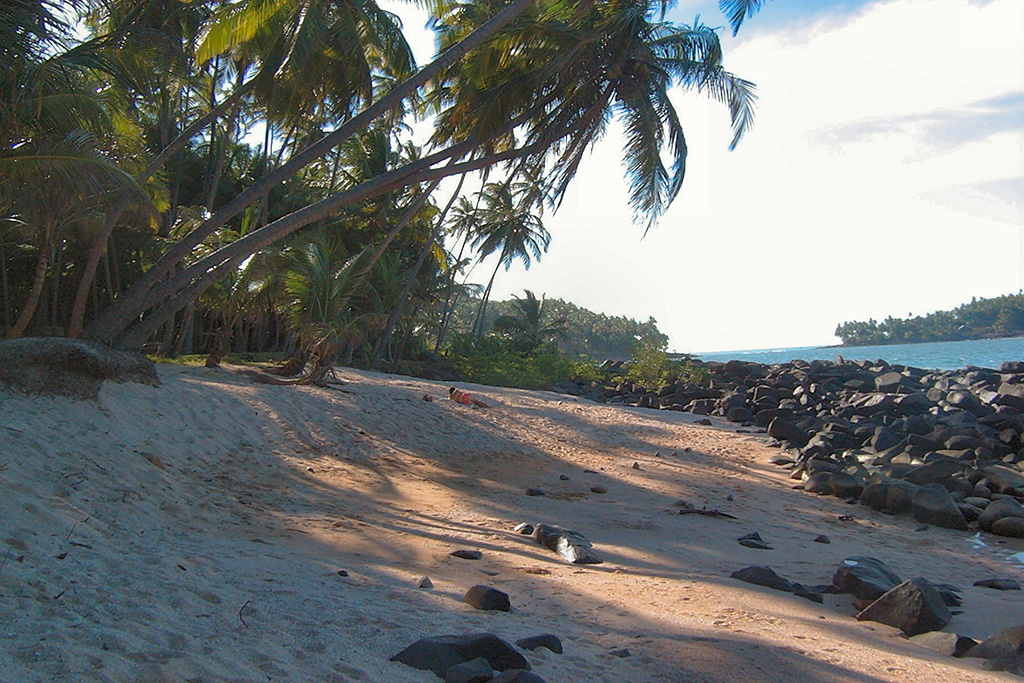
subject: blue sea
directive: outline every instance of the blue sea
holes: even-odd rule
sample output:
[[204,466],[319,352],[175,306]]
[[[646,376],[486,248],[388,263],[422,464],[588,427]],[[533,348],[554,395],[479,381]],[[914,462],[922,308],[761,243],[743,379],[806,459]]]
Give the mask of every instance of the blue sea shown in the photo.
[[802,347],[706,353],[694,354],[702,360],[726,361],[734,359],[765,364],[783,363],[798,359],[807,361],[816,360],[835,360],[838,355],[848,360],[884,360],[889,363],[928,369],[953,370],[970,366],[998,369],[1003,361],[1024,361],[1024,338],[1005,338],[968,341],[941,342],[853,347]]

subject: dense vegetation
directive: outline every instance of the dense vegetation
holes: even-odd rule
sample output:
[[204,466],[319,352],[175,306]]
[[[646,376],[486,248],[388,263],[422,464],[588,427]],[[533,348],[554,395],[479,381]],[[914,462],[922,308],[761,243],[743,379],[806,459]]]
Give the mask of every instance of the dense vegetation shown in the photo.
[[989,299],[977,298],[950,311],[943,311],[903,319],[889,317],[880,322],[870,319],[865,322],[856,321],[841,323],[834,332],[846,345],[860,345],[947,341],[1019,336],[1024,335],[1024,294],[1018,293]]
[[[440,53],[430,65],[418,68],[402,34],[400,20],[370,0],[13,0],[0,5],[0,329],[8,339],[30,334],[82,336],[124,348],[145,348],[169,356],[205,351],[214,365],[228,351],[284,351],[292,356],[291,370],[316,376],[338,360],[388,368],[406,359],[441,358],[467,337],[476,348],[491,334],[513,343],[515,353],[531,353],[514,327],[491,328],[508,310],[488,311],[490,290],[501,269],[541,258],[551,239],[542,221],[544,209],[556,206],[589,148],[617,118],[625,129],[624,161],[634,215],[649,228],[675,199],[683,180],[687,145],[668,91],[677,86],[705,94],[728,105],[737,142],[752,122],[753,86],[723,69],[718,35],[705,25],[677,26],[663,19],[668,4],[647,0],[435,0],[428,3]],[[621,352],[628,326],[614,319],[590,326],[579,311],[558,303],[567,323],[566,349]],[[467,332],[453,333],[453,301],[467,301],[466,267],[488,257],[497,258]],[[753,0],[721,0],[734,28],[761,5]],[[415,139],[406,123],[429,119],[434,131],[427,141]],[[623,327],[623,334],[602,331],[604,348],[589,346],[596,327]],[[443,177],[457,181],[454,191],[438,192]]]
[[[544,299],[544,312],[552,322],[562,321],[562,333],[558,337],[558,347],[572,357],[583,355],[599,360],[610,359],[623,360],[629,358],[638,342],[645,341],[656,345],[667,344],[669,338],[658,329],[656,321],[651,317],[643,323],[624,316],[611,316],[594,312],[558,298]],[[455,307],[453,329],[465,333],[470,332],[473,314],[477,307],[477,300],[469,297],[459,300]],[[518,302],[514,299],[507,301],[496,301],[489,304],[484,325],[485,329],[493,329],[498,319],[516,313]]]

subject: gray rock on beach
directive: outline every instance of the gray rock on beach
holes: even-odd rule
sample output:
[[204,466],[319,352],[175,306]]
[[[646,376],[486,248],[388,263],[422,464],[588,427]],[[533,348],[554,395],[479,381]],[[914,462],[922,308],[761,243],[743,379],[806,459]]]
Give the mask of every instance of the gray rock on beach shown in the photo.
[[918,521],[940,527],[961,530],[968,530],[968,524],[961,511],[946,488],[937,483],[921,486],[911,497],[911,507],[913,515]]
[[833,576],[833,585],[842,593],[848,593],[862,600],[876,600],[884,594],[891,590],[901,583],[901,579],[883,562],[875,558],[864,556],[854,556],[844,560]]
[[933,585],[920,577],[902,583],[881,596],[857,615],[859,621],[874,621],[898,628],[908,636],[913,636],[923,633],[943,629],[952,619],[952,615],[949,611],[942,597]]
[[578,532],[551,525],[537,524],[533,535],[539,544],[557,553],[568,562],[575,564],[598,564],[604,562],[593,550],[592,545],[583,535]]
[[397,661],[417,669],[431,671],[442,680],[450,667],[481,657],[485,659],[494,670],[503,671],[512,669],[531,670],[530,664],[515,648],[494,634],[486,633],[471,633],[462,635],[444,635],[424,638],[415,642],[390,658],[390,661]]
[[492,587],[481,585],[475,585],[468,590],[464,597],[464,602],[479,610],[485,610],[510,611],[510,603],[509,596],[505,593]]
[[990,532],[994,532],[993,527],[997,521],[1009,517],[1024,518],[1024,507],[1014,499],[1006,497],[995,500],[986,507],[979,517],[978,524],[982,531]]

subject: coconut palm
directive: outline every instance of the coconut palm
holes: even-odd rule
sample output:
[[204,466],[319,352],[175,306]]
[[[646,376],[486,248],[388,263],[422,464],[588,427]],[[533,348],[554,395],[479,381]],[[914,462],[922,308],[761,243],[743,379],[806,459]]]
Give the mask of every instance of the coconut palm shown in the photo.
[[538,214],[539,206],[535,196],[527,194],[515,194],[516,186],[509,182],[488,183],[481,192],[483,198],[482,221],[474,244],[480,261],[495,253],[499,254],[497,262],[482,296],[474,326],[476,337],[482,336],[487,303],[498,271],[503,265],[506,271],[518,260],[528,269],[533,260],[539,260],[550,244],[551,235],[544,227]]
[[515,297],[513,302],[514,314],[498,316],[493,325],[495,332],[511,339],[516,348],[523,351],[531,351],[546,342],[564,338],[567,334],[567,321],[564,317],[550,321],[545,321],[545,300],[543,295],[539,300],[531,290],[525,290],[525,297]]
[[[685,173],[686,143],[667,90],[676,83],[727,102],[734,124],[734,145],[751,124],[752,85],[723,70],[718,36],[707,26],[677,27],[658,19],[665,6],[630,0],[578,3],[540,0],[525,12],[517,1],[504,5],[497,0],[471,3],[481,8],[474,14],[466,4],[454,19],[449,42],[459,55],[441,58],[322,140],[323,146],[352,133],[352,128],[398,105],[389,98],[406,86],[415,89],[423,72],[435,75],[439,93],[432,102],[441,111],[434,140],[439,150],[345,191],[284,216],[170,278],[166,275],[204,233],[251,200],[254,192],[274,182],[275,172],[223,207],[191,237],[179,243],[95,326],[94,333],[105,340],[120,336],[123,345],[138,345],[165,319],[253,253],[349,205],[400,188],[512,161],[516,174],[543,169],[545,160],[554,161],[548,189],[557,203],[590,145],[601,138],[612,118],[621,117],[626,131],[625,163],[634,213],[650,227],[677,195]],[[479,19],[496,11],[520,14],[491,40],[481,45]],[[300,168],[326,151],[317,143],[281,167]],[[468,45],[472,51],[466,60],[459,59]],[[668,167],[662,161],[663,151],[672,159]],[[134,328],[121,335],[126,324]]]

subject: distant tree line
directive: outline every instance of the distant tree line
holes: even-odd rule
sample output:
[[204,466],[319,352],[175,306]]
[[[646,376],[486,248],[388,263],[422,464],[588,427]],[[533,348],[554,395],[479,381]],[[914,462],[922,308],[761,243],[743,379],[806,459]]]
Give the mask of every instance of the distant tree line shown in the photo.
[[[656,320],[650,316],[644,323],[624,316],[611,316],[594,312],[557,298],[543,300],[543,320],[549,324],[555,322],[561,323],[557,342],[559,349],[572,356],[585,355],[598,360],[611,359],[621,360],[629,358],[640,341],[659,348],[668,344],[668,336],[658,329]],[[511,317],[522,316],[521,308],[523,299],[490,302],[482,325],[485,330],[504,327],[501,322]],[[479,300],[467,296],[456,305],[452,329],[458,333],[467,333],[471,331]]]
[[844,322],[837,326],[835,334],[846,345],[892,344],[940,341],[950,341],[1019,336],[1024,336],[1024,292],[987,299],[972,298],[971,302],[949,311],[940,311],[921,316],[902,318],[889,317],[880,322],[875,320]]

